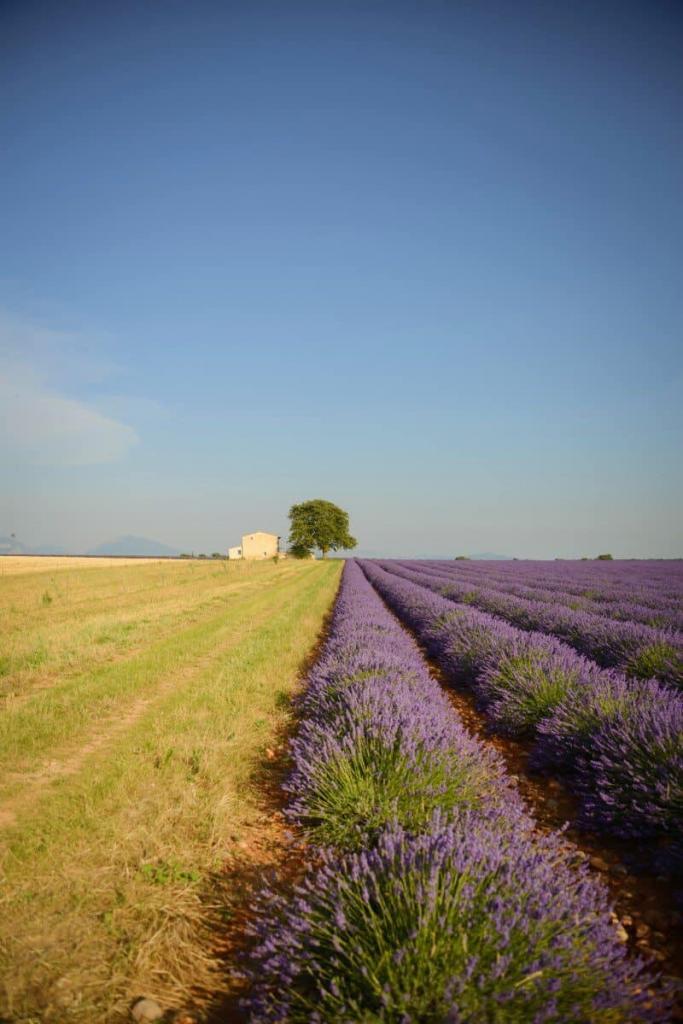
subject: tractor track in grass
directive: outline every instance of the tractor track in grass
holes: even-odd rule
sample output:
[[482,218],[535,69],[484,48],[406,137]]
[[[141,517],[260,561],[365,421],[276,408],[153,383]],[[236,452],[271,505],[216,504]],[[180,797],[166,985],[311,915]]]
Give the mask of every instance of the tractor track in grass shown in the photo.
[[[560,780],[532,771],[528,764],[531,744],[498,736],[489,729],[485,715],[477,708],[475,698],[465,685],[457,685],[430,656],[413,630],[399,619],[379,592],[375,591],[387,610],[416,643],[432,676],[439,684],[465,726],[479,741],[498,752],[541,832],[555,832],[563,828],[566,842],[580,858],[587,861],[590,870],[601,877],[609,892],[611,902],[629,949],[650,963],[653,968],[674,979],[683,990],[683,914],[672,907],[675,880],[672,876],[632,873],[622,856],[627,841],[610,839],[576,828],[579,801]],[[683,1021],[683,997],[672,1020]]]
[[[32,770],[6,772],[4,779],[9,795],[0,800],[0,829],[10,829],[16,825],[23,812],[34,807],[44,794],[45,788],[61,780],[78,775],[88,760],[123,737],[150,709],[163,703],[164,699],[181,687],[187,687],[195,677],[219,660],[222,654],[236,645],[271,616],[274,611],[271,607],[257,614],[251,614],[228,627],[226,636],[215,646],[198,657],[190,650],[186,651],[187,660],[164,675],[147,693],[132,700],[121,697],[121,704],[101,716],[90,729],[79,735],[76,745],[71,742],[49,751],[47,756]],[[287,581],[282,581],[285,585],[277,607],[283,607],[287,600]],[[195,624],[193,619],[192,625],[184,631],[191,633]],[[217,616],[210,622],[218,622],[223,616]],[[121,659],[115,659],[110,664],[120,664]],[[135,657],[123,661],[134,663]]]
[[[29,673],[27,678],[25,667],[0,677],[0,713],[15,713],[42,693],[48,692],[56,685],[72,680],[76,680],[86,672],[96,673],[101,668],[123,662],[134,663],[135,659],[149,650],[150,646],[162,643],[187,625],[201,622],[208,617],[207,610],[224,611],[244,595],[256,594],[268,585],[267,580],[258,578],[234,581],[221,585],[217,584],[208,595],[196,595],[195,599],[174,611],[166,601],[150,612],[150,606],[144,606],[145,618],[138,618],[141,609],[138,603],[118,605],[117,611],[126,613],[129,617],[123,621],[111,622],[106,615],[111,613],[112,596],[100,599],[104,606],[101,612],[95,611],[93,599],[84,598],[79,601],[72,601],[66,609],[58,609],[58,615],[51,613],[51,627],[58,625],[63,618],[66,622],[80,604],[86,606],[88,613],[81,623],[83,629],[117,631],[122,626],[150,626],[148,635],[126,643],[125,649],[100,647],[100,639],[90,640],[87,658],[74,665],[70,662],[68,652],[49,665]],[[159,584],[125,592],[127,598],[160,591]],[[11,638],[11,633],[2,638],[6,644]],[[181,586],[177,585],[174,592],[181,592]],[[22,657],[31,657],[24,652]]]
[[0,828],[10,828],[15,825],[23,810],[32,806],[42,797],[44,788],[60,780],[79,775],[88,760],[102,750],[112,745],[134,726],[150,708],[163,702],[164,698],[176,690],[181,685],[189,683],[196,674],[209,667],[223,652],[223,647],[212,656],[207,656],[181,671],[170,676],[148,696],[137,699],[126,710],[124,714],[113,712],[103,717],[98,723],[97,729],[72,753],[61,758],[54,757],[46,761],[35,771],[23,773],[7,773],[7,781],[24,787],[14,796],[0,803]]

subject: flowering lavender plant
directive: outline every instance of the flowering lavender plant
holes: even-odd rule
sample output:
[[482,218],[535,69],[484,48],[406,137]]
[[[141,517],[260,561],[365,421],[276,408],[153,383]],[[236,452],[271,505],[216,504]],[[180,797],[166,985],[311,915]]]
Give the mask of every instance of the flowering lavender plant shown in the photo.
[[313,842],[358,849],[372,843],[373,837],[392,819],[415,831],[423,829],[434,810],[515,802],[519,798],[505,781],[502,760],[468,735],[436,681],[431,677],[417,647],[377,597],[357,565],[347,565],[332,625],[332,635],[300,701],[301,725],[292,746],[294,768],[284,788],[293,796],[286,814],[302,825]]
[[580,677],[579,669],[571,657],[563,657],[563,652],[545,648],[532,641],[519,644],[520,650],[506,652],[498,659],[490,659],[477,679],[477,692],[487,705],[488,716],[493,727],[502,734],[520,737],[534,736],[538,726],[569,693],[576,700],[576,690]]
[[[677,694],[665,705],[650,699],[646,686],[637,702],[620,702],[611,714],[602,717],[590,747],[577,761],[579,780],[585,793],[584,814],[586,821],[626,837],[658,836],[669,842],[665,849],[679,865],[683,865],[683,701]],[[633,807],[643,810],[634,816]]]
[[603,670],[594,674],[594,678],[579,693],[569,692],[556,705],[548,716],[539,723],[536,742],[532,756],[532,764],[536,767],[548,767],[568,773],[574,772],[579,761],[584,763],[589,761],[595,746],[596,735],[604,724],[617,717],[623,722],[634,714],[644,702],[667,709],[676,695],[665,692],[660,684],[654,680],[635,683],[616,672]]
[[596,580],[591,576],[575,577],[565,563],[559,577],[548,570],[548,566],[541,563],[517,563],[509,570],[499,563],[494,566],[479,563],[456,567],[442,561],[400,562],[400,566],[446,576],[475,588],[485,587],[526,599],[548,604],[560,605],[613,619],[638,622],[657,627],[670,627],[679,631],[683,630],[683,614],[681,609],[682,587],[675,587],[676,578],[671,568],[667,568],[667,578],[673,589],[673,596],[668,596],[645,585],[642,577],[605,580]]
[[658,629],[634,621],[618,621],[560,605],[529,600],[500,591],[486,585],[475,587],[458,577],[459,570],[436,568],[431,565],[383,562],[382,567],[458,602],[471,605],[505,620],[521,629],[541,632],[556,636],[605,667],[619,667],[625,672],[638,678],[656,677],[683,687],[683,640],[680,633],[673,629]]
[[495,617],[468,606],[449,606],[449,600],[409,578],[406,571],[388,572],[376,563],[362,562],[365,573],[399,617],[412,628],[452,679],[472,685],[493,725],[512,735],[538,735],[531,762],[544,767],[554,766],[573,773],[568,780],[583,801],[583,822],[597,829],[644,839],[661,839],[675,856],[681,848],[681,747],[683,732],[683,701],[678,693],[654,680],[644,682],[630,681],[615,671],[603,670],[555,639],[536,633],[523,633]]
[[[254,988],[249,1002],[252,1022],[355,1022],[485,1024],[594,1024],[666,1020],[666,997],[647,991],[652,982],[638,962],[628,960],[609,919],[604,888],[568,862],[568,855],[554,837],[529,837],[523,829],[510,828],[503,839],[486,813],[468,812],[449,822],[435,813],[425,834],[415,836],[394,825],[382,832],[374,849],[340,858],[330,852],[289,901],[266,893],[256,928],[257,944],[252,961]],[[523,813],[510,810],[511,822]]]

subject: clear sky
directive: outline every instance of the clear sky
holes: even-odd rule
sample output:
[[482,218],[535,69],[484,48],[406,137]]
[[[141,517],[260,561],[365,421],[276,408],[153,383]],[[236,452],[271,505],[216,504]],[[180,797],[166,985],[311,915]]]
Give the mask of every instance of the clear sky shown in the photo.
[[121,534],[141,534],[183,549],[222,550],[255,528],[286,534],[288,505],[314,496],[346,507],[363,552],[411,556],[493,551],[520,556],[683,555],[681,449],[683,298],[683,8],[679,2],[371,2],[87,0],[61,3],[3,0],[0,4],[0,490],[0,533],[80,551]]

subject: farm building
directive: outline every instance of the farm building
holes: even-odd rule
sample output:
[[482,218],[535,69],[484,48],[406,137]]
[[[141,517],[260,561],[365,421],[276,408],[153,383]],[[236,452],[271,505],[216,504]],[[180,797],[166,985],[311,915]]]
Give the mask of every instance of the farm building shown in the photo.
[[279,535],[263,532],[256,532],[248,535],[242,535],[242,545],[229,548],[228,553],[230,559],[238,559],[255,560],[271,558],[279,554]]

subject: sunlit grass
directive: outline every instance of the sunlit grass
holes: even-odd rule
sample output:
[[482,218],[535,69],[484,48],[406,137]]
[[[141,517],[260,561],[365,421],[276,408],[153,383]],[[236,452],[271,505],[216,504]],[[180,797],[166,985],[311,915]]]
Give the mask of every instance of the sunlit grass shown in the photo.
[[[62,1021],[123,1020],[128,999],[141,990],[176,999],[194,983],[218,986],[213,946],[207,932],[216,909],[216,874],[240,837],[248,837],[262,814],[254,773],[289,717],[287,695],[295,686],[300,666],[316,639],[337,587],[341,564],[267,564],[238,575],[223,574],[225,592],[218,590],[216,566],[196,572],[179,564],[179,577],[167,581],[176,593],[185,578],[194,598],[185,605],[198,620],[181,629],[182,614],[154,644],[39,690],[11,714],[13,729],[6,729],[3,768],[13,771],[13,792],[3,789],[16,820],[6,821],[0,935],[0,1011],[20,1020]],[[140,567],[141,579],[126,578],[124,596],[144,592],[154,566]],[[117,580],[101,581],[89,570],[95,592],[115,590]],[[149,600],[137,603],[139,617],[149,618]],[[15,773],[21,757],[32,767],[30,774]],[[76,630],[82,628],[74,601],[71,619]]]

